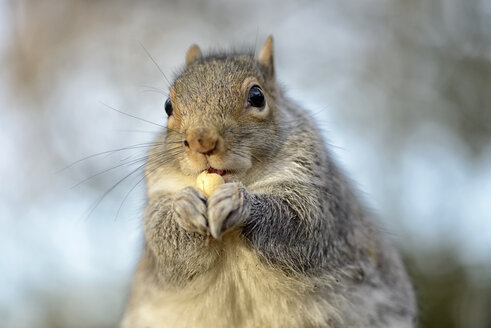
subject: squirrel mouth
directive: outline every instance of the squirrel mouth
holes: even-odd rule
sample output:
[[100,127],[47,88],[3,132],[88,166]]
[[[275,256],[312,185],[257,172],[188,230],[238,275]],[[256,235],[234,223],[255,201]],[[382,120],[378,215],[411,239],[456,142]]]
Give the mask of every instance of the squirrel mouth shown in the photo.
[[217,174],[221,176],[223,176],[228,173],[227,172],[226,170],[221,170],[215,169],[210,167],[210,168],[207,169],[208,174],[209,173],[213,173]]

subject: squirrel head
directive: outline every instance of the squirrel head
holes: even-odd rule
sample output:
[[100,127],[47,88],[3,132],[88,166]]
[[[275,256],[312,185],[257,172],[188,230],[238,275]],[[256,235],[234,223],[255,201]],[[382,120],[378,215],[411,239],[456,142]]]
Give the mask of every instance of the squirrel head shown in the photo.
[[178,165],[185,175],[196,175],[205,170],[223,175],[225,179],[242,175],[267,155],[271,156],[276,138],[278,127],[277,121],[279,113],[275,103],[279,93],[275,81],[273,53],[273,38],[269,36],[257,58],[252,54],[230,53],[221,53],[204,56],[198,46],[192,45],[186,53],[186,66],[173,82],[165,106],[168,117],[168,124],[164,142],[169,155],[173,157],[173,165]]
[[172,151],[173,157],[183,173],[190,175],[196,175],[205,170],[221,174],[227,181],[227,176],[242,175],[267,154],[271,155],[278,128],[277,118],[279,113],[275,103],[278,93],[275,81],[273,53],[273,39],[270,35],[256,59],[253,54],[222,53],[203,56],[199,47],[193,44],[186,53],[186,66],[171,85],[169,95],[165,107],[168,117],[168,128],[165,137],[166,148]]

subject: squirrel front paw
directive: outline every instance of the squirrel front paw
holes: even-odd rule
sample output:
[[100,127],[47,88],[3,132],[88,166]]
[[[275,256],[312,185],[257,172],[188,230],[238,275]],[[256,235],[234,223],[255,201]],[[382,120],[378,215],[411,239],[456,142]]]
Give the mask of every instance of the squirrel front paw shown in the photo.
[[214,238],[219,240],[224,233],[229,230],[242,224],[249,213],[249,209],[245,201],[245,194],[247,191],[240,183],[227,183],[218,187],[218,188],[208,199],[208,209],[207,214],[210,233]]
[[207,198],[203,192],[193,187],[186,187],[179,192],[173,202],[173,209],[176,214],[176,221],[184,230],[191,232],[197,232],[201,234],[207,234],[208,230],[206,216],[207,208],[206,204]]

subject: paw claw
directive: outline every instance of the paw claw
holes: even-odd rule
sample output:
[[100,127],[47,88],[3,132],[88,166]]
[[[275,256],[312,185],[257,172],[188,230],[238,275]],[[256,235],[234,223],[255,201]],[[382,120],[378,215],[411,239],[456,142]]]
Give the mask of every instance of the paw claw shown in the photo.
[[207,206],[206,205],[206,196],[194,187],[187,187],[180,191],[173,203],[173,209],[176,214],[176,219],[179,225],[185,230],[191,232],[197,232],[201,234],[206,234],[208,230],[208,223],[206,217]]
[[211,234],[215,239],[220,240],[225,232],[241,224],[247,215],[248,213],[244,204],[244,195],[245,189],[240,184],[231,183],[220,186],[208,200],[208,216],[209,230]]

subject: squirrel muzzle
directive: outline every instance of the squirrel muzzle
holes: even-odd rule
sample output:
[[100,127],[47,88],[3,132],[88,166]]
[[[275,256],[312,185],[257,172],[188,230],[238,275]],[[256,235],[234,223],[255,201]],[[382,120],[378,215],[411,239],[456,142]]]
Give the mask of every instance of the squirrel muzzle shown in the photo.
[[186,133],[186,143],[190,150],[199,153],[203,154],[208,155],[212,154],[217,148],[220,137],[217,131],[213,129],[200,127],[198,128],[189,129]]

